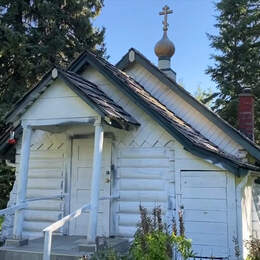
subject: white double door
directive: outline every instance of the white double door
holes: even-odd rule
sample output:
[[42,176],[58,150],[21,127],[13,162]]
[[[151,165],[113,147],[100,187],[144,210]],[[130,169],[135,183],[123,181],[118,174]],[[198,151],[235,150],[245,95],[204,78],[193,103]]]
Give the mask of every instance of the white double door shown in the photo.
[[[87,138],[85,139],[73,139],[72,144],[72,161],[71,182],[70,213],[78,209],[85,204],[90,203],[91,195],[91,184],[93,171],[92,164],[93,166],[94,138]],[[106,197],[110,196],[110,182],[111,160],[111,139],[104,139],[104,144],[102,158],[102,171],[100,183],[100,190],[99,197]],[[110,200],[104,200],[99,202],[98,221],[97,235],[102,235],[109,236],[110,210]],[[69,228],[69,235],[87,235],[89,220],[89,211],[87,211],[77,218],[71,221]]]

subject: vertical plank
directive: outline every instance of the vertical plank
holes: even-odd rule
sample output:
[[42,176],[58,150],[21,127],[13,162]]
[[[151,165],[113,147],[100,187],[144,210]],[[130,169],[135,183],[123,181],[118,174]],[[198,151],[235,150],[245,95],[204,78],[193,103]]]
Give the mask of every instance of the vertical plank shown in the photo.
[[227,207],[228,213],[227,211],[228,217],[228,244],[229,254],[233,260],[233,257],[235,260],[235,249],[234,251],[235,245],[233,239],[238,237],[237,228],[237,218],[236,213],[237,209],[236,204],[236,196],[235,177],[228,172],[226,173],[227,177]]
[[[64,199],[64,211],[63,209],[64,214],[63,215],[65,216],[69,214],[70,212],[70,200],[71,182],[71,173],[72,153],[72,140],[67,134],[66,136],[66,140],[65,144],[66,146],[64,162],[64,190],[63,190],[67,195]],[[63,228],[63,233],[67,235],[69,234],[69,223],[66,223]]]

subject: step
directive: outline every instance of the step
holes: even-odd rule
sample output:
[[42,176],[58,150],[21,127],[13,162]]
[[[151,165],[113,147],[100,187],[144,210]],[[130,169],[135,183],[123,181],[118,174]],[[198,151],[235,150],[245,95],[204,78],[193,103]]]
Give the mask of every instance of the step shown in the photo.
[[[42,260],[43,255],[41,254],[43,253],[32,252],[20,251],[2,250],[0,248],[0,259],[3,260]],[[79,260],[80,257],[78,256],[67,255],[61,254],[63,255],[57,254],[52,254],[51,259],[52,260]]]
[[[53,239],[51,255],[51,260],[78,260],[85,256],[93,254],[96,248],[90,248],[90,246],[87,242],[86,237],[78,236],[53,236]],[[0,248],[0,260],[42,260],[43,254],[43,238],[37,238],[39,239],[30,240],[28,244],[24,245],[18,245],[14,243],[8,244]],[[126,253],[128,250],[129,244],[128,240],[123,238],[114,237],[105,239],[107,247],[113,248],[118,252],[122,254]],[[102,242],[100,248],[98,249],[102,250]]]

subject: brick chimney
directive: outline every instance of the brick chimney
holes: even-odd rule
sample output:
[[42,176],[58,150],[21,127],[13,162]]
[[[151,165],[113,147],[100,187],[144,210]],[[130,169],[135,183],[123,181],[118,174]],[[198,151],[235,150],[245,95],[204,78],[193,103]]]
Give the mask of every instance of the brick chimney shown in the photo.
[[245,88],[239,96],[238,115],[238,120],[239,130],[252,140],[254,141],[254,97],[252,93],[250,88]]

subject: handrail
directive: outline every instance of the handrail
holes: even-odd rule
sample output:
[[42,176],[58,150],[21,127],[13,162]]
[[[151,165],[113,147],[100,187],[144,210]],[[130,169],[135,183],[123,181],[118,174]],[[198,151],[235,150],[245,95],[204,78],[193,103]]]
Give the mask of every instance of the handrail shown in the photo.
[[81,213],[88,209],[90,209],[90,203],[84,205],[83,206],[72,213],[68,215],[56,222],[47,227],[42,231],[45,232],[53,232],[60,228],[69,221],[75,218],[76,218],[81,215]]
[[[51,254],[52,237],[52,233],[62,227],[69,221],[80,216],[82,213],[88,209],[91,209],[91,204],[89,203],[87,204],[85,204],[81,207],[70,214],[66,216],[47,227],[43,230],[44,236],[44,243],[43,256],[43,260],[50,260]],[[98,200],[103,200],[118,199],[119,197],[117,194],[116,196],[102,197]]]
[[56,199],[61,199],[68,195],[69,194],[60,194],[62,195],[57,195],[45,197],[35,198],[28,199],[22,203],[18,204],[8,208],[1,210],[0,211],[0,216],[2,215],[11,214],[15,212],[17,210],[24,209],[28,207],[28,203],[35,201],[45,200]]
[[13,213],[17,210],[26,208],[28,205],[27,203],[20,203],[22,204],[18,204],[14,206],[1,210],[0,211],[0,216],[8,214],[12,214]]

